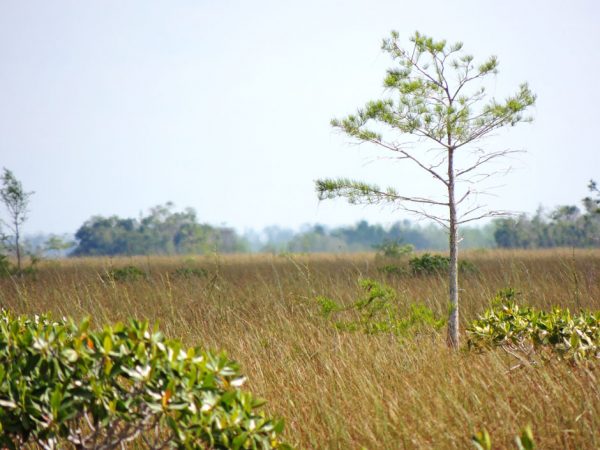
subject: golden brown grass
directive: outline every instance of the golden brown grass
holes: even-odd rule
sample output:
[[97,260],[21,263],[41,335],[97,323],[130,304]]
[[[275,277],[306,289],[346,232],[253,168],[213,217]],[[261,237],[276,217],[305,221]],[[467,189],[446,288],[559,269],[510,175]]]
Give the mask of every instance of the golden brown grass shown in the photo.
[[[225,350],[240,363],[250,380],[248,388],[268,400],[267,412],[286,418],[286,439],[300,448],[379,449],[408,448],[471,448],[470,434],[485,427],[492,436],[496,448],[514,448],[513,437],[524,425],[531,423],[539,449],[600,448],[600,374],[597,363],[588,368],[571,366],[559,360],[542,366],[506,371],[515,362],[501,352],[474,354],[463,351],[454,354],[445,348],[443,335],[404,341],[388,335],[371,336],[334,330],[320,314],[313,298],[323,294],[347,304],[360,294],[356,281],[361,277],[376,278],[396,288],[400,302],[422,300],[439,313],[445,312],[447,283],[442,277],[385,276],[378,272],[374,254],[352,255],[274,256],[269,255],[172,258],[79,259],[44,262],[35,278],[0,279],[0,305],[25,313],[52,311],[55,315],[92,316],[96,324],[135,317],[159,321],[163,331],[190,344]],[[545,309],[555,305],[600,310],[600,251],[564,250],[558,251],[484,251],[465,253],[465,258],[475,263],[481,272],[462,277],[462,326],[486,308],[497,290],[513,286],[528,303]],[[147,279],[114,283],[102,276],[109,268],[133,264],[149,273]],[[177,278],[172,271],[181,266],[206,268],[206,277]]]

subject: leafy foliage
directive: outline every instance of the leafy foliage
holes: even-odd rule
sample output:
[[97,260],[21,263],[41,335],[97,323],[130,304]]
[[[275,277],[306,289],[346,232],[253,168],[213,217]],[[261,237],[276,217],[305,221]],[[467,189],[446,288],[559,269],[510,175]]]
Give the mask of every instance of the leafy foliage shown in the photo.
[[433,255],[429,253],[425,253],[421,256],[412,258],[409,262],[409,266],[413,274],[418,275],[423,274],[427,275],[443,273],[448,271],[450,262],[449,258],[441,255]]
[[129,265],[124,267],[118,268],[109,269],[104,277],[106,280],[122,282],[129,281],[133,281],[141,279],[146,277],[146,273],[141,269],[133,265]]
[[358,314],[358,319],[340,320],[334,321],[334,326],[338,329],[346,331],[361,331],[368,334],[387,333],[392,333],[400,336],[404,336],[437,330],[444,326],[445,321],[436,317],[432,310],[422,303],[410,303],[403,309],[397,300],[396,292],[393,288],[371,279],[359,279],[359,285],[366,293],[348,308],[344,308],[330,298],[322,296],[315,298],[321,309],[321,315],[329,318],[336,313],[351,311]]
[[244,250],[244,243],[231,228],[216,228],[209,225],[199,223],[195,211],[190,207],[181,212],[173,212],[174,204],[168,203],[151,208],[149,214],[139,220],[131,218],[121,218],[116,216],[106,217],[96,216],[91,218],[82,225],[75,234],[77,245],[71,254],[75,256],[116,255],[177,254],[206,253],[213,251],[232,252]]
[[327,297],[323,296],[318,296],[315,300],[320,307],[320,312],[322,316],[328,317],[333,312],[344,310],[338,303],[331,299]]
[[150,448],[204,449],[209,448],[289,448],[277,438],[283,427],[283,422],[270,420],[255,410],[264,402],[239,389],[245,380],[236,364],[222,354],[209,353],[197,347],[185,348],[178,341],[168,340],[156,329],[152,330],[147,323],[133,320],[127,325],[119,324],[96,331],[90,331],[88,319],[78,324],[66,319],[55,321],[48,316],[15,316],[2,310],[0,319],[0,447],[14,449],[32,441],[49,450],[66,441],[80,449],[114,448],[137,438]]
[[[448,272],[450,265],[450,258],[445,256],[435,254],[433,255],[429,253],[425,253],[421,256],[412,258],[409,262],[409,266],[413,275],[432,275],[446,273]],[[476,265],[466,260],[461,260],[458,265],[459,272],[468,273],[472,273],[477,271]]]
[[564,359],[574,362],[587,359],[600,358],[600,312],[595,313],[583,311],[572,315],[568,309],[555,308],[550,312],[540,311],[528,306],[520,306],[513,298],[515,292],[509,290],[499,294],[494,300],[492,308],[486,311],[467,328],[468,347],[472,349],[482,349],[500,347],[516,355],[531,357],[535,354],[554,354]]

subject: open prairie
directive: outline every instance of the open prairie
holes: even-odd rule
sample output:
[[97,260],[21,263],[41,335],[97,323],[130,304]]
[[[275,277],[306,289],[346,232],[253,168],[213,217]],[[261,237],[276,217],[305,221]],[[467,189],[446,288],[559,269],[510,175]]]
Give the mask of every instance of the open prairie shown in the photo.
[[[517,360],[501,350],[481,353],[447,351],[444,333],[402,338],[385,333],[373,335],[336,329],[321,313],[315,298],[322,295],[349,305],[361,295],[357,280],[370,277],[396,289],[400,304],[422,301],[442,317],[447,309],[447,282],[443,276],[386,275],[377,269],[383,264],[371,253],[347,255],[264,255],[71,259],[42,262],[35,276],[0,279],[0,305],[22,314],[51,311],[54,315],[91,316],[95,326],[135,317],[156,321],[168,336],[211,349],[223,350],[240,363],[249,380],[247,389],[268,400],[267,411],[286,420],[285,438],[297,448],[381,449],[404,448],[471,448],[470,436],[483,428],[489,431],[495,448],[515,448],[514,436],[530,423],[539,449],[600,448],[600,373],[596,362],[576,367],[561,360],[510,370]],[[485,310],[498,290],[509,287],[516,289],[521,302],[544,309],[560,306],[575,310],[600,310],[600,250],[508,251],[481,251],[462,254],[478,271],[461,275],[461,328]],[[144,273],[138,276],[108,277],[113,269],[134,265]]]

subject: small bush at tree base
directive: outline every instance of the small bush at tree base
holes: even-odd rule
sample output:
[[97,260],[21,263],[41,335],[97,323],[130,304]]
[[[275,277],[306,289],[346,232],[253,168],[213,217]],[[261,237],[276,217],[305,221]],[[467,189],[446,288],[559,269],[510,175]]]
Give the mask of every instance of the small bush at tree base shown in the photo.
[[443,273],[448,271],[449,267],[449,258],[439,255],[433,255],[426,253],[421,256],[412,258],[409,262],[409,266],[413,274],[418,275],[426,275]]
[[338,320],[333,323],[337,329],[345,331],[361,331],[368,334],[391,333],[401,336],[405,336],[439,329],[444,326],[445,321],[436,317],[432,310],[422,303],[412,303],[408,305],[408,311],[403,312],[398,303],[395,289],[371,279],[363,279],[358,281],[360,286],[366,294],[349,307],[345,308],[329,298],[320,296],[315,299],[321,308],[321,315],[329,317],[336,313],[344,311],[354,311],[360,315],[358,320]]
[[[429,253],[425,253],[419,257],[415,257],[409,260],[409,266],[413,275],[428,275],[443,274],[449,272],[450,262],[450,258],[442,255],[433,255]],[[458,264],[458,270],[463,273],[472,273],[477,272],[476,266],[472,263],[462,259]]]
[[136,439],[147,448],[211,449],[290,448],[278,439],[284,422],[269,419],[255,409],[264,402],[239,389],[245,380],[236,364],[224,355],[207,352],[197,347],[185,349],[179,341],[168,340],[155,328],[151,330],[147,322],[132,321],[127,325],[117,324],[99,331],[91,331],[87,319],[78,324],[66,319],[55,321],[48,316],[14,316],[2,310],[0,319],[0,448],[16,449],[31,442],[47,449],[69,444],[81,449],[116,448]]

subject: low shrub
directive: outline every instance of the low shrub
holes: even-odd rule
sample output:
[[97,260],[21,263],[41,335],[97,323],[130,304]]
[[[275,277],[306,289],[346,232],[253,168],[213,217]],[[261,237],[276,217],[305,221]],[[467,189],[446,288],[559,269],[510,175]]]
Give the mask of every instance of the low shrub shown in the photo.
[[317,297],[316,301],[321,306],[321,314],[328,318],[335,313],[353,311],[359,315],[359,319],[340,320],[334,321],[334,325],[337,329],[345,331],[361,331],[368,334],[387,333],[392,333],[400,336],[404,336],[437,330],[444,326],[445,320],[437,318],[432,310],[422,303],[411,303],[406,306],[403,311],[396,297],[396,290],[386,285],[370,279],[359,280],[359,285],[366,293],[349,307],[344,308],[330,298],[324,297]]
[[146,277],[146,272],[135,266],[131,265],[120,268],[115,268],[108,270],[103,278],[106,280],[122,282],[127,281],[133,281],[141,279]]
[[[432,275],[446,273],[449,271],[450,262],[450,258],[442,255],[433,255],[429,253],[425,253],[419,257],[415,257],[409,260],[409,268],[413,275]],[[459,260],[458,265],[458,270],[463,273],[473,273],[477,272],[476,266],[471,262],[464,260]]]
[[320,314],[325,317],[329,317],[329,315],[333,312],[339,311],[343,309],[333,300],[327,297],[322,296],[318,296],[315,300],[320,307]]
[[56,321],[45,315],[31,318],[2,311],[0,315],[0,448],[15,449],[31,442],[47,449],[70,445],[82,449],[116,448],[134,440],[146,448],[204,449],[213,448],[251,449],[290,448],[279,439],[284,422],[269,419],[255,409],[264,402],[239,389],[245,380],[236,364],[223,354],[213,354],[197,347],[185,348],[177,341],[167,339],[155,328],[151,330],[147,322],[131,321],[128,325],[118,324],[96,331],[90,330],[88,319],[78,324],[66,319]]
[[514,290],[504,290],[492,301],[492,307],[485,312],[467,328],[468,344],[469,349],[486,349],[500,347],[518,356],[530,358],[536,356],[557,355],[561,358],[572,361],[578,361],[593,358],[600,358],[600,312],[581,311],[572,315],[568,308],[555,308],[550,312],[538,310],[532,307],[519,305],[514,299],[515,294]]
[[425,275],[436,274],[448,271],[449,265],[449,258],[439,255],[432,255],[429,253],[424,253],[423,255],[410,259],[409,264],[411,272],[415,275]]

